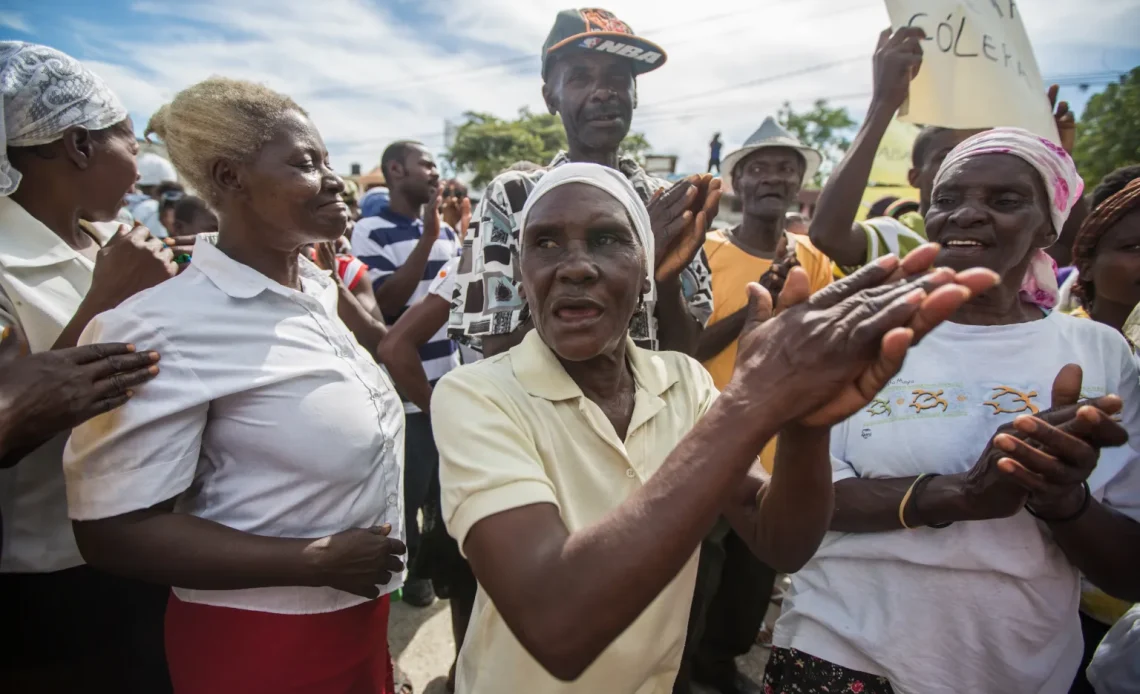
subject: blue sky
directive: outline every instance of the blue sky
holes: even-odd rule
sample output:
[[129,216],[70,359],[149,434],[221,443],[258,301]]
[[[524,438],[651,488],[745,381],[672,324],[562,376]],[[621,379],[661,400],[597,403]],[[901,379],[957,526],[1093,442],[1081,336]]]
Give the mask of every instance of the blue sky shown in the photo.
[[[353,161],[372,167],[388,141],[412,136],[441,151],[445,120],[460,121],[466,110],[488,111],[508,118],[523,106],[542,111],[538,53],[556,11],[567,5],[565,0],[112,0],[6,0],[0,4],[0,39],[23,39],[52,45],[85,61],[111,85],[129,107],[140,132],[150,113],[184,87],[215,73],[255,80],[290,94],[309,111],[322,132],[337,168],[346,170]],[[613,0],[606,7],[670,52],[666,67],[639,80],[639,107],[633,128],[645,133],[656,151],[680,155],[682,169],[702,168],[712,132],[721,131],[730,148],[745,138],[786,99],[803,108],[823,96],[861,118],[871,93],[871,54],[880,29],[889,23],[882,0],[722,0],[716,4],[673,0]],[[1061,95],[1079,110],[1111,74],[1140,65],[1140,0],[1022,0],[1019,4],[1043,77],[1092,76],[1090,90],[1081,92],[1075,79],[1065,79]],[[835,66],[748,87],[741,83],[829,63]]]

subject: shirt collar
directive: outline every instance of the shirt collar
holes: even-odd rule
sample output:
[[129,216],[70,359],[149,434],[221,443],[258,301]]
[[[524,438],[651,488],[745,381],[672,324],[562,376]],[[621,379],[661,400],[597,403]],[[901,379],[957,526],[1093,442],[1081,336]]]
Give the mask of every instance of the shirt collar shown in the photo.
[[[544,343],[536,330],[530,330],[520,344],[510,350],[513,371],[520,384],[533,396],[556,402],[584,396],[581,389],[567,373],[553,351]],[[627,335],[626,353],[637,387],[655,396],[659,396],[678,381],[678,375],[670,371],[663,360],[656,353],[637,347]]]
[[[223,292],[234,299],[251,299],[266,290],[286,297],[295,294],[294,290],[284,286],[248,266],[234,260],[207,241],[200,238],[195,241],[192,256],[192,266],[202,273]],[[299,258],[299,272],[303,293],[318,296],[333,285],[330,276],[301,254]]]
[[378,216],[383,218],[395,224],[403,226],[413,226],[422,225],[422,220],[410,218],[403,215],[392,210],[389,205],[383,205],[378,212]]
[[[645,175],[644,171],[635,159],[628,155],[620,155],[618,161],[618,170],[630,179],[640,175]],[[548,168],[554,168],[571,162],[567,151],[559,151],[551,161]]]
[[64,262],[76,260],[90,266],[92,262],[71,248],[44,224],[30,214],[20,205],[7,197],[0,197],[0,229],[3,229],[3,235],[0,239],[0,264],[7,268],[31,268],[46,267]]

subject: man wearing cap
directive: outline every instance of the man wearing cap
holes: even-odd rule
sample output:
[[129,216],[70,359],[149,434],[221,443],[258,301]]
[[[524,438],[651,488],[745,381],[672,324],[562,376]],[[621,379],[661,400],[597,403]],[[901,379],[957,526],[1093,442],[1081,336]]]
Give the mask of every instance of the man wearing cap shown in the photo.
[[[758,281],[771,288],[781,282],[775,276],[798,264],[807,271],[813,293],[831,282],[831,262],[803,236],[791,235],[787,229],[789,207],[795,205],[802,184],[813,177],[823,159],[818,151],[804,145],[769,116],[744,145],[723,159],[727,182],[743,204],[743,221],[733,229],[709,232],[704,248],[710,266],[714,311],[699,341],[696,356],[709,371],[718,389],[723,389],[732,375],[747,305],[747,284]],[[688,693],[688,679],[715,687],[722,694],[760,692],[760,687],[737,671],[734,658],[748,652],[763,624],[776,572],[756,558],[723,519],[702,545],[684,665],[675,692]],[[761,463],[771,473],[777,444],[774,438],[762,452]]]
[[[699,237],[705,230],[696,228],[697,212],[705,210],[703,217],[711,222],[720,193],[711,194],[709,185],[687,180],[653,201],[656,192],[672,184],[649,176],[632,158],[619,155],[620,144],[628,132],[636,99],[636,77],[659,67],[667,60],[663,49],[633,33],[629,26],[604,9],[585,9],[560,11],[542,50],[543,96],[551,113],[560,115],[568,139],[568,151],[559,153],[544,171],[508,171],[492,181],[473,215],[471,228],[464,242],[463,258],[456,276],[456,288],[449,328],[452,337],[470,343],[481,343],[485,357],[502,352],[519,343],[531,326],[526,302],[519,294],[515,271],[518,255],[519,217],[528,196],[548,170],[570,162],[594,162],[622,171],[650,208],[659,249],[668,249],[677,238]],[[657,277],[657,306],[642,306],[631,325],[631,337],[643,346],[693,353],[701,329],[713,309],[707,264],[698,243],[694,243],[691,262],[675,264],[675,272]],[[664,237],[665,228],[674,228],[685,209],[694,212],[687,227],[675,236]],[[680,206],[682,198],[693,202]]]

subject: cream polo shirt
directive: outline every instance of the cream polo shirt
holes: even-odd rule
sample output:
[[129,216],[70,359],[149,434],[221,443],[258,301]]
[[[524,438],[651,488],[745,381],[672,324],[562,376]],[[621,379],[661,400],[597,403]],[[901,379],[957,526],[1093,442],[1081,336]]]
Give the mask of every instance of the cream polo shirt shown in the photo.
[[[432,401],[432,419],[439,424],[435,433],[441,461],[442,508],[447,527],[462,547],[471,527],[491,515],[535,503],[554,503],[570,533],[593,525],[624,502],[655,473],[672,450],[718,396],[708,373],[695,361],[679,353],[646,351],[627,340],[628,357],[636,383],[635,404],[626,439],[622,442],[601,409],[583,394],[535,330],[511,351],[451,372],[436,385]],[[561,682],[548,673],[520,644],[480,585],[457,669],[457,691],[463,694],[498,694],[502,692],[642,694],[671,693],[680,664],[697,567],[696,550],[686,565],[625,632],[573,683]]]
[[[31,353],[47,352],[73,317],[90,287],[94,262],[71,248],[54,233],[8,197],[0,197],[0,329],[13,328],[1,347],[5,353],[18,353],[17,336],[23,336]],[[0,560],[0,572],[51,572],[74,567],[84,563],[77,549],[67,511],[61,455],[68,435],[64,431],[30,453],[14,467],[0,471],[0,511],[3,515],[3,554]],[[91,225],[100,242],[105,242],[119,225]]]
[[[117,516],[175,498],[176,510],[253,534],[272,537],[317,538],[349,529],[391,523],[391,537],[403,539],[402,472],[405,415],[389,378],[337,317],[337,290],[330,277],[302,256],[300,263],[302,292],[285,287],[233,259],[204,240],[196,242],[190,269],[93,319],[79,342],[122,341],[161,353],[159,376],[140,387],[128,404],[74,428],[63,459],[71,518],[84,521]],[[331,612],[363,603],[367,599],[326,587],[271,587],[242,590],[193,590],[175,587],[174,592],[183,601],[273,613],[304,614]],[[386,594],[402,585],[401,574],[379,589]]]

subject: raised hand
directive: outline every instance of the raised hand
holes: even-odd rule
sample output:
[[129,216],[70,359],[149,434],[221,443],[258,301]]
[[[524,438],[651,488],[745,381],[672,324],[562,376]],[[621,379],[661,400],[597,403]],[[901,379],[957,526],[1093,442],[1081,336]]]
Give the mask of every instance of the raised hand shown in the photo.
[[1054,119],[1058,132],[1061,146],[1071,155],[1075,147],[1076,131],[1076,123],[1075,116],[1066,101],[1057,102],[1059,85],[1051,85],[1047,91],[1047,96],[1054,114]]
[[456,231],[460,241],[464,239],[470,222],[472,206],[469,198],[465,196],[461,198],[453,195],[445,198],[441,205],[441,213],[444,221]]
[[873,78],[874,84],[873,99],[886,106],[892,111],[897,111],[908,98],[910,84],[921,68],[923,53],[921,41],[926,35],[922,29],[915,27],[904,27],[892,33],[889,28],[882,32],[873,58]]
[[319,584],[368,598],[376,598],[380,594],[377,585],[387,584],[394,574],[404,570],[404,562],[399,558],[408,551],[404,543],[388,536],[391,530],[389,524],[365,529],[352,529],[314,541],[306,551],[316,570]]
[[28,449],[95,416],[124,404],[133,394],[133,390],[157,375],[159,355],[155,352],[136,352],[133,346],[122,344],[98,344],[43,352],[14,359],[0,366],[0,446],[6,452]]
[[759,284],[767,290],[772,297],[774,301],[778,301],[789,272],[794,267],[799,266],[799,262],[793,248],[789,248],[788,236],[786,234],[781,236],[777,246],[773,262],[758,280]]
[[324,242],[313,245],[315,253],[314,261],[317,266],[323,270],[332,272],[334,280],[339,280],[339,276],[336,247],[334,242]]
[[158,284],[176,275],[178,271],[171,248],[160,240],[150,236],[149,231],[137,223],[131,230],[123,226],[99,252],[97,256],[90,288],[84,302],[99,312],[113,308],[135,294]]
[[442,223],[441,214],[441,189],[436,187],[424,209],[423,222],[423,233],[420,242],[430,245],[434,244],[439,237]]
[[[869,402],[900,368],[907,349],[976,294],[994,286],[999,278],[989,270],[977,269],[956,274],[947,269],[925,274],[939,249],[933,244],[915,250],[901,263],[891,255],[793,305],[772,320],[749,320],[741,334],[736,370],[726,392],[733,391],[747,401],[778,397],[780,416],[784,422],[796,421],[809,426],[830,426],[846,418]],[[792,278],[803,273],[793,269],[783,293],[787,295]],[[753,302],[761,315],[766,302]],[[754,295],[767,292],[755,284]]]
[[472,216],[472,205],[471,201],[468,197],[464,197],[460,206],[460,218],[458,227],[456,229],[460,242],[464,241],[467,234]]

